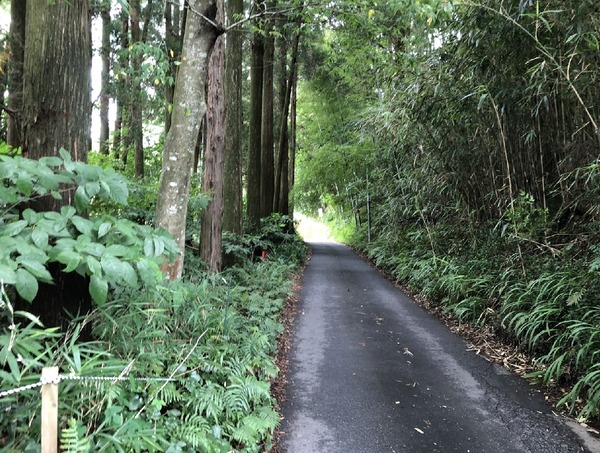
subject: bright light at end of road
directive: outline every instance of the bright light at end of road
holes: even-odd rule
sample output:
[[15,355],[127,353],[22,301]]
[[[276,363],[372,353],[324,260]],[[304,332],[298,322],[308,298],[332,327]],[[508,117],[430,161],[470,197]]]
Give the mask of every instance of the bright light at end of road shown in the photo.
[[311,242],[335,242],[331,237],[330,229],[324,224],[314,219],[308,217],[300,213],[295,213],[294,218],[299,222],[297,229],[298,232],[305,242]]

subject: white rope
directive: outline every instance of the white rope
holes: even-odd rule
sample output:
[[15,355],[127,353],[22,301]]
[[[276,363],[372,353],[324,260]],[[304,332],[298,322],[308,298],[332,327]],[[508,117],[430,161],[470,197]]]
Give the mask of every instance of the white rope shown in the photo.
[[62,381],[114,381],[112,382],[121,381],[128,381],[130,380],[146,382],[166,382],[175,381],[178,379],[170,378],[162,378],[134,377],[120,376],[116,377],[98,376],[87,376],[65,375],[60,375],[54,379],[42,379],[41,377],[39,382],[3,391],[0,392],[0,399],[27,391],[35,389],[48,384],[58,384]]

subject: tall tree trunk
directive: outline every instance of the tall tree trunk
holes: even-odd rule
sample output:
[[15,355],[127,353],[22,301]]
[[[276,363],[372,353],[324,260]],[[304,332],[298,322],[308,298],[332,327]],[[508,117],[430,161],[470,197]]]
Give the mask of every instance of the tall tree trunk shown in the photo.
[[102,22],[102,39],[101,56],[102,64],[101,81],[100,104],[100,126],[99,149],[102,154],[109,154],[109,137],[110,133],[109,118],[109,77],[111,52],[110,43],[110,36],[111,32],[110,27],[111,23],[110,12],[111,8],[110,1],[103,3],[100,13]]
[[[247,207],[248,231],[258,231],[260,227],[261,209],[261,141],[263,74],[264,40],[261,32],[255,32],[253,37],[251,54],[250,81],[250,98],[248,159],[247,182]],[[262,8],[262,3],[255,2],[256,8]]]
[[[142,104],[141,71],[142,57],[138,49],[134,48],[142,42],[142,37],[140,27],[140,0],[130,0],[131,30],[131,43],[133,48],[132,65],[133,72],[132,79],[131,120],[130,125],[134,148],[134,175],[138,178],[143,178],[144,174],[144,156],[143,141],[142,118]],[[146,8],[151,7],[150,2]]]
[[165,2],[165,40],[167,48],[167,57],[169,64],[165,86],[165,135],[169,131],[171,124],[173,101],[177,71],[177,63],[181,55],[182,40],[181,25],[181,6],[179,1],[173,2]]
[[[224,88],[225,64],[225,36],[221,35],[217,40],[210,59],[208,70],[207,110],[206,117],[207,128],[206,147],[204,157],[202,183],[202,191],[211,195],[211,200],[206,208],[202,211],[201,220],[200,258],[208,265],[208,270],[214,273],[221,271],[222,259],[222,223],[224,198],[224,180],[225,122],[225,103]],[[217,4],[218,8],[216,22],[221,27],[224,22],[224,9],[223,0],[219,0]]]
[[290,67],[282,113],[281,118],[280,130],[279,151],[277,178],[280,186],[280,190],[278,194],[277,205],[281,214],[286,215],[290,215],[289,204],[289,192],[290,188],[289,179],[289,145],[288,122],[292,92],[295,82],[297,67],[297,59],[300,35],[298,32],[295,37],[292,45]]
[[182,53],[182,62],[179,68],[174,97],[172,124],[165,141],[162,169],[157,202],[156,223],[171,233],[182,251],[175,262],[163,264],[162,270],[168,278],[173,279],[181,277],[183,269],[187,207],[187,202],[194,150],[200,127],[200,120],[206,112],[206,79],[208,60],[219,33],[217,29],[197,13],[200,13],[213,22],[216,14],[216,0],[189,0],[193,10],[187,15]]
[[116,109],[114,125],[113,140],[113,151],[115,159],[119,159],[121,146],[121,134],[123,119],[122,106],[122,102],[117,99],[116,102]]
[[273,211],[274,187],[274,73],[274,37],[270,34],[273,29],[273,24],[270,19],[266,24],[265,37],[263,71],[262,125],[261,132],[261,172],[260,193],[261,217],[268,217]]
[[[167,72],[167,79],[165,82],[165,133],[168,133],[171,125],[171,110],[173,102],[174,88],[174,82],[176,51],[175,42],[178,41],[174,28],[173,17],[173,6],[168,0],[165,4],[164,14],[165,24],[165,38],[167,57],[169,64]],[[173,79],[173,83],[168,79]],[[174,8],[178,8],[177,4]]]
[[[297,146],[297,99],[297,85],[298,73],[297,68],[293,73],[290,106],[290,120],[289,143],[289,174],[288,178],[289,184],[289,192],[290,194],[293,190],[295,179],[296,152]],[[291,201],[288,194],[289,206],[289,212],[292,216],[294,212],[293,198]]]
[[284,115],[285,106],[288,81],[288,53],[289,49],[288,42],[288,37],[283,34],[276,41],[276,51],[278,64],[277,72],[277,85],[278,89],[277,104],[277,111],[275,116],[275,120],[279,127],[275,129],[275,134],[274,141],[277,145],[277,149],[274,162],[275,168],[274,189],[273,212],[280,212],[279,206],[279,202],[281,190],[281,153],[280,149],[282,128],[281,127],[281,122]]
[[7,123],[7,143],[11,146],[16,148],[22,145],[21,132],[21,123],[23,92],[23,70],[25,38],[26,0],[11,0],[11,18],[9,42],[11,57],[9,62],[8,77],[8,107],[15,113],[9,116]]
[[[6,100],[6,95],[8,79],[7,69],[9,64],[8,60],[3,60],[5,61],[0,62],[0,101],[4,107],[7,105]],[[6,143],[7,135],[8,121],[9,115],[7,111],[7,115],[3,115],[0,124],[0,140]],[[6,55],[9,51],[9,44],[6,40],[1,43],[0,48],[0,52]]]
[[[90,147],[91,110],[90,91],[91,39],[89,16],[89,6],[87,0],[80,0],[71,5],[66,2],[58,2],[53,5],[46,0],[28,0],[27,4],[23,102],[23,126],[24,148],[29,157],[36,158],[57,154],[62,146],[70,152],[75,160],[85,161]],[[55,199],[52,206],[57,207]]]
[[[240,235],[243,230],[243,216],[242,211],[243,207],[242,192],[242,130],[243,126],[242,105],[242,42],[243,36],[240,30],[233,30],[227,33],[226,51],[225,95],[226,99],[225,136],[225,151],[224,178],[226,182],[224,190],[224,202],[223,229]],[[243,14],[243,0],[228,0],[227,5],[227,15],[232,23],[238,15]]]
[[127,12],[121,11],[121,29],[119,32],[119,44],[121,51],[118,61],[118,68],[116,72],[116,105],[117,103],[113,140],[113,149],[116,160],[120,158],[126,164],[127,156],[126,150],[129,145],[128,138],[129,134],[126,127],[125,128],[127,115],[126,113],[129,102],[129,93],[127,80],[119,73],[129,66],[129,61],[128,52],[124,51],[129,48],[129,17]]
[[[27,0],[25,56],[23,71],[23,125],[24,153],[35,159],[45,156],[56,156],[61,148],[67,149],[75,160],[85,161],[90,147],[91,109],[90,91],[91,53],[91,34],[89,18],[89,6],[87,0],[81,0],[69,3],[62,1],[52,4],[46,0]],[[55,285],[41,285],[37,297],[28,309],[41,316],[43,322],[49,326],[65,324],[64,309],[74,313],[85,313],[92,307],[87,287],[87,280],[75,273],[67,274],[61,273],[58,267],[50,268],[55,281]],[[42,197],[31,204],[32,208],[38,211],[58,210],[62,206],[73,203],[74,190],[64,189],[62,201],[49,197]]]

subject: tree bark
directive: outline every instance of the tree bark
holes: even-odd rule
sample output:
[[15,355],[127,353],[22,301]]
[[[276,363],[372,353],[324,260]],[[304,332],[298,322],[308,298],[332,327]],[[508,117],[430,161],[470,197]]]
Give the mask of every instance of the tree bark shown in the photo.
[[263,79],[262,119],[261,138],[261,170],[260,193],[261,217],[268,217],[273,211],[274,187],[274,74],[274,39],[271,33],[273,28],[272,21],[268,20],[265,32],[266,35],[264,48]]
[[23,75],[24,53],[25,40],[26,0],[11,0],[11,22],[10,27],[9,42],[11,57],[9,62],[8,77],[8,106],[15,114],[9,116],[7,122],[7,143],[14,148],[22,146],[21,129],[21,122],[23,95]]
[[[260,227],[261,209],[261,141],[262,107],[263,73],[264,40],[261,32],[255,32],[253,37],[251,55],[250,80],[250,104],[248,158],[247,183],[247,208],[248,230],[253,232],[258,231]],[[255,1],[255,7],[261,9],[263,4]]]
[[[23,153],[35,159],[47,156],[56,156],[61,148],[65,148],[75,160],[85,161],[90,147],[91,109],[90,88],[92,47],[88,0],[79,0],[70,2],[60,1],[52,4],[46,0],[27,0],[25,54],[23,70]],[[87,279],[75,273],[66,274],[60,271],[58,262],[48,267],[54,279],[54,285],[42,284],[32,304],[22,307],[17,304],[18,309],[24,308],[40,316],[45,325],[49,327],[67,323],[63,312],[86,314],[92,308]],[[56,200],[49,196],[40,198],[31,203],[30,207],[37,211],[59,210],[62,206],[73,203],[74,191],[62,189],[63,200]]]
[[[217,40],[211,55],[208,70],[207,112],[206,116],[207,130],[206,145],[203,168],[202,187],[203,192],[209,194],[212,199],[201,215],[201,226],[200,257],[208,266],[209,271],[215,273],[221,271],[222,259],[222,224],[224,197],[224,174],[225,128],[224,124],[225,118],[224,78],[225,74],[225,38],[222,34]],[[218,8],[216,22],[221,27],[224,22],[224,15],[223,0],[219,0],[217,4]]]
[[182,276],[185,241],[185,225],[187,213],[187,202],[194,150],[200,127],[200,120],[206,112],[206,78],[208,59],[220,31],[196,13],[200,13],[212,21],[216,15],[216,0],[190,0],[192,10],[187,14],[182,54],[182,63],[179,68],[174,97],[172,124],[165,141],[163,160],[157,203],[156,224],[170,232],[179,246],[181,252],[175,262],[163,264],[162,270],[169,279],[176,279]]
[[[233,30],[227,33],[226,50],[225,97],[226,106],[225,129],[225,151],[224,178],[226,182],[224,190],[224,201],[223,230],[242,235],[243,227],[242,170],[242,130],[243,126],[242,105],[242,43],[243,36],[240,30]],[[243,0],[228,0],[227,5],[227,14],[230,24],[238,14],[243,14]]]
[[[298,73],[297,67],[293,74],[292,81],[290,116],[289,150],[290,155],[289,158],[289,174],[288,178],[289,184],[289,193],[293,192],[295,180],[296,151],[297,147],[297,100],[297,85]],[[291,200],[288,193],[289,207],[289,212],[293,217],[294,210],[293,197]]]
[[[175,33],[173,19],[173,5],[169,2],[165,2],[164,16],[165,22],[165,41],[169,65],[167,73],[167,79],[165,82],[165,133],[168,133],[171,125],[171,109],[173,104],[175,71],[176,51],[175,42],[179,42]],[[178,9],[178,4],[174,6]],[[170,79],[174,79],[171,83]]]
[[290,188],[289,177],[289,145],[288,122],[292,92],[295,82],[297,67],[297,59],[300,35],[298,32],[295,37],[292,45],[290,66],[289,73],[281,118],[280,131],[279,150],[278,167],[276,176],[280,189],[276,195],[278,198],[276,200],[279,212],[284,215],[290,215],[289,204],[289,192]]
[[109,154],[109,137],[110,133],[109,118],[109,103],[110,99],[109,92],[109,77],[111,52],[110,43],[110,27],[111,21],[110,14],[111,6],[110,2],[105,2],[101,7],[100,13],[102,22],[102,37],[101,58],[102,64],[101,81],[100,104],[100,124],[99,149],[102,154]]
[[[282,135],[282,129],[281,125],[284,114],[289,75],[288,64],[288,53],[289,49],[287,36],[283,34],[276,41],[276,51],[278,63],[277,74],[277,84],[278,88],[276,122],[278,126],[275,130],[275,135],[274,140],[277,145],[274,164],[275,168],[274,189],[273,212],[280,212],[279,203],[281,188],[281,152],[280,148]],[[282,33],[285,32],[285,27],[282,27]]]
[[90,87],[91,49],[91,38],[88,0],[80,0],[72,3],[58,2],[53,5],[46,0],[28,0],[27,4],[23,102],[23,124],[24,152],[33,158],[57,154],[62,147],[70,151],[75,160],[86,161],[90,143],[91,111]]
[[[134,48],[142,42],[142,37],[140,27],[140,0],[130,0],[131,36],[131,43],[133,48],[132,65],[133,72],[132,77],[131,116],[131,120],[130,125],[134,148],[134,174],[136,178],[142,179],[144,176],[144,157],[143,140],[142,117],[142,100],[141,77],[140,73],[142,61],[142,57],[139,49]],[[151,3],[149,3],[147,8],[151,8]]]
[[113,151],[116,159],[121,158],[125,165],[127,158],[126,149],[129,145],[128,137],[129,133],[123,130],[123,125],[127,123],[127,109],[129,102],[129,90],[127,90],[128,83],[120,72],[129,65],[128,52],[124,52],[129,46],[129,17],[126,11],[121,11],[121,28],[119,36],[119,43],[121,51],[118,62],[118,67],[115,74],[117,79],[116,86],[116,105],[117,103],[113,140]]

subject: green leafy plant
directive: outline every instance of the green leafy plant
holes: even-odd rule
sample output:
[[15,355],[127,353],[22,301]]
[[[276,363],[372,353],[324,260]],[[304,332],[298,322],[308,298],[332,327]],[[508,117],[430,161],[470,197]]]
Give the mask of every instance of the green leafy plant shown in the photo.
[[[46,266],[55,262],[64,265],[63,272],[75,272],[90,279],[89,291],[96,304],[107,301],[109,288],[117,289],[124,286],[139,288],[141,282],[152,285],[162,278],[158,266],[163,257],[173,257],[177,251],[174,243],[166,232],[109,215],[89,219],[83,214],[96,196],[123,205],[127,203],[128,189],[126,180],[112,170],[72,161],[68,153],[62,149],[61,158],[49,157],[34,161],[19,157],[0,156],[0,178],[4,184],[0,186],[0,204],[4,209],[0,216],[0,279],[7,285],[12,285],[23,299],[30,301],[37,295],[38,281],[49,283],[53,280]],[[67,184],[75,188],[75,206],[63,206],[59,212],[36,212],[28,208],[21,208],[30,200],[49,195],[59,199]]]

